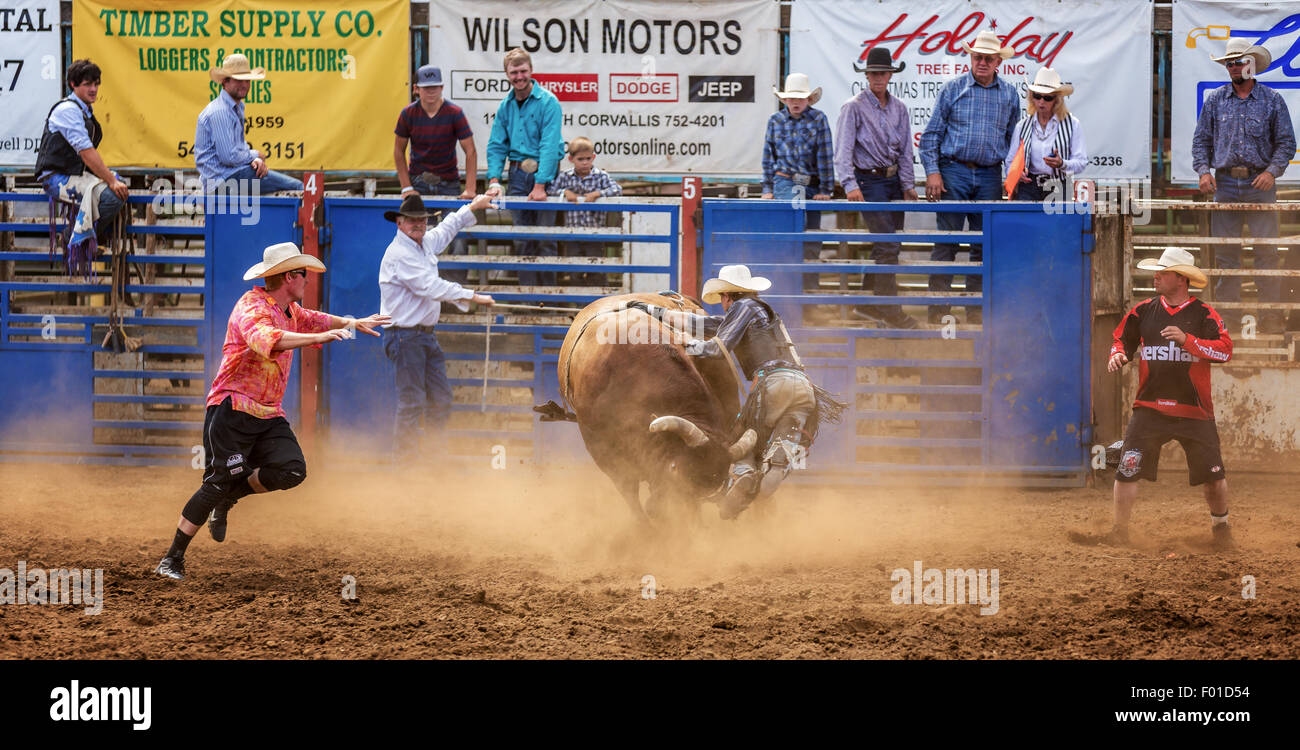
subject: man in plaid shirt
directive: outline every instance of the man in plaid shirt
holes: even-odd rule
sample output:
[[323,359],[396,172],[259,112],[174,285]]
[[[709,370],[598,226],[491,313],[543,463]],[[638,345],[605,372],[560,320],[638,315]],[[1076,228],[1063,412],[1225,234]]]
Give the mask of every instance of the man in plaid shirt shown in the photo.
[[[565,200],[572,203],[594,202],[600,198],[622,195],[621,187],[604,171],[594,167],[595,152],[592,142],[584,137],[578,137],[569,143],[568,156],[574,167],[557,175],[547,188],[548,195],[563,195]],[[591,211],[565,211],[565,227],[597,228],[604,225],[603,212]],[[564,256],[604,257],[604,245],[598,242],[571,242],[564,242]],[[599,273],[572,274],[576,286],[598,286],[602,284],[604,275]]]
[[[764,144],[762,199],[799,200],[811,197],[816,200],[829,200],[834,188],[833,155],[832,138],[828,120],[823,112],[813,107],[821,98],[821,87],[812,90],[807,75],[793,72],[787,77],[784,91],[772,90],[785,106],[769,118]],[[804,243],[805,258],[816,259],[821,248],[820,243]],[[806,227],[820,228],[820,212],[807,211]]]

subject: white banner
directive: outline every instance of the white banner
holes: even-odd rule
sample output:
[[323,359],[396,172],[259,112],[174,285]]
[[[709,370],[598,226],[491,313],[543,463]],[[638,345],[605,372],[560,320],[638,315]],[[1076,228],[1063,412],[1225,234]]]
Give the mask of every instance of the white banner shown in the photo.
[[58,0],[18,0],[6,3],[0,10],[0,166],[31,166],[35,163],[46,115],[61,96],[60,9]]
[[919,160],[919,137],[926,127],[939,90],[945,81],[970,72],[962,43],[972,43],[980,31],[991,26],[1016,54],[1000,64],[999,74],[1023,92],[1041,67],[1051,66],[1076,88],[1067,105],[1082,124],[1090,163],[1081,175],[1093,179],[1150,179],[1151,61],[1152,10],[1150,4],[1128,0],[1083,0],[1067,3],[1050,0],[993,0],[973,5],[965,0],[931,0],[919,7],[915,0],[882,0],[866,4],[852,0],[800,0],[792,5],[790,53],[790,71],[807,73],[824,94],[820,107],[834,123],[843,102],[865,89],[865,75],[859,72],[871,47],[884,46],[907,67],[892,77],[890,93],[904,102],[911,115],[917,181],[923,182],[925,176]]
[[[1171,155],[1172,181],[1196,183],[1200,177],[1194,172],[1191,149],[1192,138],[1205,97],[1212,91],[1229,83],[1226,67],[1210,58],[1224,55],[1227,39],[1239,37],[1265,47],[1272,54],[1273,62],[1267,71],[1256,71],[1258,80],[1277,91],[1286,102],[1293,120],[1300,111],[1300,61],[1295,60],[1300,46],[1300,2],[1213,2],[1206,0],[1178,0],[1173,6],[1172,29]],[[1300,182],[1300,169],[1291,166],[1278,182]],[[1290,164],[1299,163],[1293,154]]]
[[564,114],[563,139],[586,136],[596,144],[596,165],[606,171],[637,174],[695,172],[725,175],[760,173],[764,127],[777,102],[772,93],[779,71],[779,6],[770,0],[724,0],[717,2],[638,2],[631,0],[440,0],[430,4],[430,63],[443,69],[444,96],[463,108],[473,130],[481,168],[485,166],[490,124],[501,101],[511,90],[503,69],[504,54],[520,46],[531,55],[535,79],[557,95]]

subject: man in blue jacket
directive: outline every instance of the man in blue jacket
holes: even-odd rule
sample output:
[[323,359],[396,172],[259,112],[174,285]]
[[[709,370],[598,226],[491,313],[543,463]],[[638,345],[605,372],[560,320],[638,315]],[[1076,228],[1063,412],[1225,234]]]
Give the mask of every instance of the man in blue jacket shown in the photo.
[[[504,68],[513,90],[502,100],[494,119],[487,149],[489,185],[487,195],[500,195],[499,181],[505,162],[509,159],[509,180],[505,195],[510,196],[526,196],[529,201],[543,201],[547,199],[546,185],[554,179],[564,152],[564,143],[561,135],[562,111],[555,96],[532,79],[532,59],[524,50],[517,48],[505,54]],[[513,212],[514,223],[519,226],[554,226],[554,211],[517,210]],[[522,255],[557,256],[557,243],[553,240],[529,240],[524,243]],[[521,286],[554,285],[555,272],[519,271],[519,282]]]

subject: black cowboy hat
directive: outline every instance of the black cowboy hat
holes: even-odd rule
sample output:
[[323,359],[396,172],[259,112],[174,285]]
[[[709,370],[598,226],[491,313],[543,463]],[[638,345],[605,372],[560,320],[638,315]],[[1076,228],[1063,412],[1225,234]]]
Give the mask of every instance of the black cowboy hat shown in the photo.
[[396,217],[400,215],[409,218],[432,218],[436,219],[441,215],[440,211],[429,212],[425,206],[421,197],[416,194],[410,194],[404,198],[398,210],[384,212],[385,219],[392,222],[396,222]]
[[907,61],[900,61],[896,67],[891,66],[892,54],[890,50],[884,47],[876,46],[869,51],[865,65],[855,64],[855,68],[860,72],[885,72],[898,73],[905,69]]

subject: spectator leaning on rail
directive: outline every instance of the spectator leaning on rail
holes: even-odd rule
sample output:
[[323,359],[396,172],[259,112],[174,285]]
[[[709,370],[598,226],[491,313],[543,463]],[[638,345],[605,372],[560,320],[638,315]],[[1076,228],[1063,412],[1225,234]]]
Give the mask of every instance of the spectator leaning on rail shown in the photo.
[[248,58],[241,54],[231,54],[224,59],[220,68],[210,69],[210,77],[221,86],[221,93],[208,104],[199,115],[196,128],[194,154],[196,166],[208,191],[227,180],[234,180],[242,193],[254,194],[303,189],[302,182],[280,172],[269,170],[264,155],[249,147],[245,139],[245,110],[243,101],[249,93],[252,81],[266,79],[264,68],[251,69]]
[[[614,197],[622,195],[621,187],[604,171],[594,166],[595,155],[594,146],[588,138],[576,137],[568,145],[569,160],[574,164],[572,169],[560,173],[546,188],[549,195],[563,195],[564,200],[575,203],[596,201],[603,197]],[[565,227],[597,228],[603,225],[606,212],[588,211],[568,211],[564,213]],[[564,244],[565,256],[604,257],[604,246],[601,242],[567,241]],[[577,286],[597,286],[603,284],[604,274],[596,272],[573,273]]]
[[[473,135],[463,109],[443,98],[443,81],[440,68],[430,65],[419,67],[414,88],[418,98],[400,112],[395,128],[394,161],[402,195],[417,193],[422,195],[455,196],[467,200],[474,198],[477,179],[477,154]],[[466,166],[464,188],[460,181],[456,151],[457,142],[464,153]],[[467,271],[463,269],[443,271],[443,278],[461,283],[467,278]],[[451,255],[461,255],[467,252],[465,240],[455,239],[451,246]],[[408,142],[410,147],[410,160],[408,168],[407,153]]]
[[[504,68],[512,88],[500,104],[493,122],[487,150],[489,186],[487,193],[494,196],[500,193],[499,179],[508,158],[509,164],[509,180],[505,195],[526,197],[531,201],[546,201],[546,185],[554,179],[565,150],[561,134],[562,110],[556,97],[533,79],[531,57],[523,50],[515,47],[504,56]],[[553,226],[554,211],[515,210],[512,214],[515,224],[521,226]],[[530,239],[525,242],[522,255],[553,257],[558,254],[555,240]],[[555,284],[555,272],[519,271],[519,284],[525,286]]]
[[1074,92],[1073,85],[1062,82],[1058,73],[1053,68],[1045,67],[1038,71],[1026,94],[1026,114],[1017,125],[1005,162],[1010,166],[1015,162],[1022,148],[1026,149],[1020,179],[1015,188],[1014,199],[1024,201],[1041,201],[1047,198],[1056,186],[1058,199],[1065,199],[1067,177],[1079,174],[1087,164],[1087,154],[1081,122],[1067,109],[1064,98]]
[[1121,450],[1113,488],[1114,524],[1109,534],[1093,535],[1071,532],[1069,537],[1076,542],[1128,545],[1131,510],[1137,496],[1137,480],[1155,481],[1162,445],[1177,439],[1186,453],[1190,485],[1204,485],[1204,495],[1210,511],[1214,546],[1222,550],[1234,546],[1228,524],[1227,484],[1211,397],[1211,363],[1230,361],[1234,345],[1218,314],[1210,306],[1188,294],[1191,283],[1204,288],[1207,276],[1195,266],[1190,252],[1171,247],[1159,258],[1140,261],[1138,268],[1155,272],[1153,281],[1158,297],[1139,302],[1116,327],[1107,371],[1116,373],[1139,352],[1141,360],[1137,393]]
[[[883,202],[915,199],[912,138],[907,107],[887,90],[893,74],[903,71],[907,64],[901,61],[895,68],[889,48],[876,46],[869,51],[864,70],[869,87],[844,103],[837,122],[835,161],[836,176],[851,201]],[[855,308],[854,315],[892,328],[915,329],[919,325],[897,305],[860,305]],[[894,233],[903,227],[903,212],[866,211],[863,216],[872,233]],[[863,293],[870,285],[875,296],[896,296],[898,291],[895,274],[863,275]],[[872,242],[871,260],[878,265],[897,265],[901,245],[897,242]]]
[[444,300],[465,311],[470,301],[486,305],[494,304],[492,298],[440,277],[437,259],[461,229],[475,224],[474,211],[487,208],[492,198],[481,194],[440,222],[432,231],[427,231],[429,213],[418,195],[408,194],[397,211],[385,211],[385,218],[397,224],[397,232],[382,256],[378,276],[382,315],[392,317],[384,342],[385,355],[396,365],[397,406],[395,428],[395,456],[398,464],[406,464],[419,453],[430,452],[420,443],[427,430],[439,440],[451,410],[453,393],[447,378],[444,355],[434,334]]
[[[1210,92],[1205,99],[1192,140],[1193,167],[1200,176],[1200,190],[1205,193],[1213,192],[1218,203],[1276,203],[1275,179],[1280,178],[1296,151],[1296,140],[1287,105],[1281,95],[1254,78],[1271,66],[1271,53],[1239,37],[1228,40],[1225,55],[1213,59],[1224,64],[1232,82]],[[1269,238],[1278,237],[1278,218],[1275,212],[1241,211],[1214,211],[1211,215],[1211,236],[1239,238],[1244,224],[1248,225],[1250,237]],[[1222,276],[1215,285],[1214,299],[1224,302],[1240,302],[1241,276]],[[1217,267],[1227,270],[1241,268],[1241,245],[1215,245]],[[1260,303],[1281,302],[1281,278],[1260,277],[1255,280]],[[1279,257],[1276,244],[1255,244],[1255,269],[1277,270]],[[1262,332],[1280,332],[1285,328],[1281,310],[1265,310],[1259,325]],[[1241,318],[1241,310],[1225,310],[1229,330],[1236,330]],[[1300,269],[1300,250],[1288,252],[1288,266]],[[1292,314],[1292,324],[1300,324],[1300,314]]]
[[254,287],[239,298],[228,320],[222,359],[208,395],[202,442],[207,466],[200,487],[183,508],[171,546],[155,571],[159,575],[177,580],[184,579],[184,555],[200,525],[207,521],[212,538],[219,543],[225,540],[229,509],[248,494],[293,489],[306,478],[305,458],[281,406],[290,375],[294,349],[351,338],[355,329],[379,337],[376,327],[390,322],[384,315],[373,315],[357,321],[301,307],[308,271],[325,272],[325,265],[290,242],[265,247],[263,261],[247,269],[244,281],[266,278],[265,287]]
[[[996,74],[1001,60],[1011,57],[1014,50],[1002,46],[996,33],[992,29],[979,32],[974,45],[962,44],[970,56],[971,72],[944,83],[935,101],[933,114],[920,140],[920,158],[926,174],[926,200],[998,200],[1001,196],[1001,165],[1014,134],[1019,110],[1019,95],[1014,86]],[[960,231],[967,220],[972,231],[982,231],[982,214],[938,213],[935,220],[940,231]],[[938,261],[952,261],[956,256],[957,244],[936,242],[930,259]],[[952,275],[931,274],[929,285],[930,292],[946,292],[951,290]],[[930,307],[929,322],[938,324],[949,309],[948,304]],[[982,276],[967,276],[966,292],[982,291]],[[970,259],[975,264],[982,260],[982,245],[973,242],[970,246]],[[981,308],[967,309],[967,322],[982,322]]]
[[[785,106],[770,116],[767,124],[762,157],[763,179],[762,198],[784,200],[829,200],[834,188],[832,135],[825,114],[812,106],[818,102],[822,93],[821,88],[812,89],[808,77],[801,73],[792,73],[786,77],[784,91],[773,88],[773,92]],[[805,228],[820,227],[820,212],[807,211]],[[804,243],[805,258],[816,259],[821,243]]]
[[101,82],[101,69],[87,58],[73,62],[66,72],[66,79],[73,92],[52,107],[47,117],[35,167],[36,174],[51,202],[51,219],[53,223],[58,200],[82,203],[79,225],[73,236],[85,239],[68,242],[69,270],[87,271],[99,239],[106,239],[113,221],[129,196],[128,188],[105,164],[97,149],[104,132],[92,111]]

